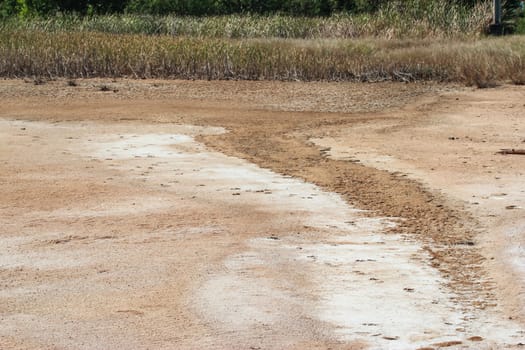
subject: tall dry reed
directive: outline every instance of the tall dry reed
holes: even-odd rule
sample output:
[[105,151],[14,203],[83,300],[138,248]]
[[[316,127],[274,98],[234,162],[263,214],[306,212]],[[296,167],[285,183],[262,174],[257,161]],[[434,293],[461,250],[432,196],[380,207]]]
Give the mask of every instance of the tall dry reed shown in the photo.
[[469,85],[487,86],[495,82],[510,81],[519,83],[524,81],[525,43],[519,36],[502,39],[486,38],[474,40],[432,40],[336,39],[324,40],[244,39],[205,38],[74,32],[51,32],[4,29],[0,31],[0,77],[123,77],[146,78],[219,79],[233,79],[357,81],[399,80],[408,82],[417,80],[459,82]]

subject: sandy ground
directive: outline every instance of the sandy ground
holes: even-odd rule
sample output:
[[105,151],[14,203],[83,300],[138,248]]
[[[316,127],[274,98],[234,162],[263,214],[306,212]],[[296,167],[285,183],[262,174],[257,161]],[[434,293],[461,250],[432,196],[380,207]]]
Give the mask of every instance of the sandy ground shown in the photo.
[[525,208],[525,158],[495,154],[500,148],[525,148],[524,88],[504,87],[488,90],[469,90],[435,85],[224,82],[107,81],[89,80],[70,84],[61,80],[37,86],[20,81],[0,82],[0,193],[0,349],[102,349],[106,348],[161,349],[415,349],[460,348],[470,349],[521,348],[525,342]]
[[485,265],[499,282],[495,292],[501,291],[501,299],[506,300],[507,310],[513,318],[523,320],[523,306],[525,302],[525,177],[525,160],[522,155],[502,155],[496,153],[502,149],[525,149],[525,106],[522,102],[524,95],[523,89],[508,87],[495,92],[491,90],[468,92],[458,95],[441,97],[438,103],[420,107],[420,113],[412,118],[396,117],[386,119],[382,122],[364,123],[343,129],[327,128],[321,137],[311,139],[315,143],[330,150],[324,151],[330,158],[357,160],[368,166],[399,173],[424,184],[429,190],[443,193],[449,201],[466,209],[478,225],[479,235],[475,241],[483,251],[483,255],[489,258]]

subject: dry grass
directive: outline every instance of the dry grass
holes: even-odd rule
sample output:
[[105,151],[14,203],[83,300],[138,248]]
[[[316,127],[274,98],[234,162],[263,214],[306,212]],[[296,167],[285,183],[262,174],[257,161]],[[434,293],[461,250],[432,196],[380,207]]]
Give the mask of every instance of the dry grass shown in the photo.
[[203,38],[76,32],[52,32],[4,29],[0,31],[0,77],[45,77],[49,78],[112,77],[156,78],[277,80],[375,81],[388,80],[413,81],[419,80],[456,82],[485,87],[501,82],[523,83],[525,79],[524,71],[525,44],[520,37],[500,38],[483,38],[467,40],[421,40],[347,39],[311,40]]
[[269,16],[176,17],[128,16],[99,16],[91,17],[59,16],[47,19],[9,20],[0,23],[0,77],[56,78],[109,77],[207,79],[366,81],[397,80],[406,82],[423,80],[457,82],[487,88],[501,82],[525,83],[524,62],[525,46],[519,38],[493,39],[482,37],[483,28],[490,17],[490,1],[483,2],[471,10],[451,5],[445,0],[429,2],[400,2],[383,7],[373,15],[338,15],[327,18],[292,17],[279,15]]

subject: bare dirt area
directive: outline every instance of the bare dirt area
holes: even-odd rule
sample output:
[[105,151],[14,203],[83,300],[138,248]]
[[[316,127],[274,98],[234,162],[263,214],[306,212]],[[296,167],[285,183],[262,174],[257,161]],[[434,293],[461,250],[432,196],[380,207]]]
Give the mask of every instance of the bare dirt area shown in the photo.
[[99,349],[103,348],[158,349],[478,349],[521,348],[525,342],[525,181],[525,156],[496,154],[501,149],[525,149],[524,88],[506,86],[484,91],[429,84],[376,84],[103,80],[53,81],[39,86],[30,81],[9,80],[0,82],[0,334],[0,349]]

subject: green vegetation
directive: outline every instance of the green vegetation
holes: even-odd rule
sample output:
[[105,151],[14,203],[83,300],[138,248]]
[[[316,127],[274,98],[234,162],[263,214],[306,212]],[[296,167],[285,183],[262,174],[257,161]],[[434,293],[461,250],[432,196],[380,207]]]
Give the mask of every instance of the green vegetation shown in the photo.
[[[16,15],[23,17],[38,15],[52,15],[58,12],[67,13],[88,14],[126,13],[151,14],[173,14],[182,15],[201,16],[235,14],[270,14],[279,13],[297,16],[328,16],[335,13],[346,12],[354,13],[363,12],[371,13],[386,5],[399,4],[409,7],[420,6],[430,6],[436,1],[430,0],[267,0],[263,1],[259,0],[0,0],[0,13],[5,16]],[[485,1],[483,0],[451,0],[440,3],[446,6],[460,6],[468,8]],[[506,0],[510,2],[515,0]]]
[[57,32],[64,31],[87,32],[101,32],[117,34],[140,34],[222,38],[289,38],[298,39],[375,37],[386,38],[449,38],[478,37],[483,33],[483,29],[490,19],[490,9],[485,3],[468,10],[462,7],[448,8],[438,5],[422,9],[415,8],[409,9],[391,5],[378,10],[374,15],[366,14],[341,14],[328,17],[296,17],[284,15],[263,16],[259,15],[237,15],[202,17],[161,16],[113,15],[83,17],[71,15],[64,15],[45,18],[33,18],[29,20],[21,20],[17,18],[7,19],[0,24],[0,30],[21,30]]

